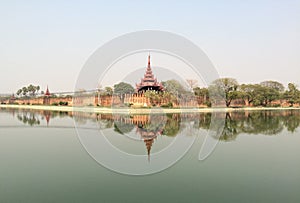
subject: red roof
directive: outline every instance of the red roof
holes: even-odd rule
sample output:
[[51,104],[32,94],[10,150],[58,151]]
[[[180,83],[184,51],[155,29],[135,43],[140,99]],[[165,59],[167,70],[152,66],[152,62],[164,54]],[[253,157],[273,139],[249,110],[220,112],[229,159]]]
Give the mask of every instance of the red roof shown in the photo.
[[45,93],[45,96],[50,96],[51,95],[49,90],[48,87],[48,85]]
[[148,57],[148,65],[144,75],[144,78],[142,78],[140,83],[138,84],[136,84],[136,90],[137,92],[141,90],[147,88],[149,88],[154,87],[152,88],[160,91],[164,91],[162,90],[164,89],[161,83],[157,82],[157,80],[154,76],[152,72],[150,61],[150,54]]

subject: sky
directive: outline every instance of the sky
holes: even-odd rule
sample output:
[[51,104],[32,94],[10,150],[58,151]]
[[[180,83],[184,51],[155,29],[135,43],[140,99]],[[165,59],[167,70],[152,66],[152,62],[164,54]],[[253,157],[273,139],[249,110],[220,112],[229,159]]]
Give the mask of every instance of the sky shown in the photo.
[[40,85],[43,90],[48,85],[51,92],[64,91],[73,91],[79,73],[84,64],[94,51],[110,40],[127,33],[143,30],[159,30],[172,32],[185,37],[199,46],[207,55],[214,65],[221,77],[232,77],[237,79],[239,83],[257,83],[266,80],[276,80],[286,85],[290,82],[300,85],[300,1],[247,1],[160,1],[156,0],[138,1],[57,1],[20,1],[9,0],[0,2],[0,93],[14,93],[21,87],[30,84]]

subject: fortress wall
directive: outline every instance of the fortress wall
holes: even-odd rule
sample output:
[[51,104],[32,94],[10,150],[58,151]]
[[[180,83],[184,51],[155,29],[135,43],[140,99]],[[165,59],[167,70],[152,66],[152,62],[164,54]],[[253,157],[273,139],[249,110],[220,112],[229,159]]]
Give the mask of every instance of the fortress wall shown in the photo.
[[[152,106],[150,99],[141,94],[134,93],[136,94],[125,94],[122,99],[119,95],[106,95],[98,97],[99,96],[90,95],[72,98],[73,97],[59,97],[55,98],[47,97],[42,97],[26,99],[22,98],[17,98],[2,100],[1,103],[6,104],[31,105],[57,105],[61,102],[67,103],[68,106],[96,106],[109,107],[113,106],[120,107],[124,106],[143,107],[148,107]],[[173,107],[195,107],[204,108],[208,106],[206,104],[207,98],[196,96],[191,99],[185,98],[180,100],[172,102]],[[248,102],[241,99],[236,99],[231,101],[231,107],[247,107],[252,106],[252,102],[249,106]],[[290,105],[287,100],[277,100],[271,102],[271,106],[289,107]],[[156,105],[154,106],[158,106],[169,104],[167,103],[171,102],[165,99],[158,101],[151,101]],[[218,100],[216,106],[220,105],[224,106],[226,104],[219,101]],[[300,104],[294,104],[293,107],[300,107]]]

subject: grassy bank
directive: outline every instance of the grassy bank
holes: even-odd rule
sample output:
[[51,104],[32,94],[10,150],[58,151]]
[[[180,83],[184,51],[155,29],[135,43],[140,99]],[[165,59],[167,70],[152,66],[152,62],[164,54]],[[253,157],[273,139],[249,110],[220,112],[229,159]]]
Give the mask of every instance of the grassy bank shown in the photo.
[[180,109],[178,108],[174,109],[170,108],[116,108],[94,107],[81,107],[59,106],[55,106],[33,105],[6,105],[0,104],[0,108],[10,108],[21,109],[40,110],[59,111],[70,112],[74,111],[75,112],[100,113],[115,113],[138,114],[161,113],[187,113],[210,112],[222,112],[245,111],[250,111],[273,110],[289,110],[296,109],[300,110],[300,108],[292,107],[285,108],[279,107],[255,107],[233,108],[184,108]]

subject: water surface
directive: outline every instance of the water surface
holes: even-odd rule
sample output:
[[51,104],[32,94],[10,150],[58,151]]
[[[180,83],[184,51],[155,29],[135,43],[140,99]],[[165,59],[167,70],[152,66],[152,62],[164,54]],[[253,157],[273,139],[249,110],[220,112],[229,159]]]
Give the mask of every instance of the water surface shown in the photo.
[[[144,115],[129,116],[102,114],[75,114],[63,112],[9,110],[1,109],[0,114],[0,202],[300,202],[299,190],[300,186],[300,161],[299,152],[300,134],[299,130],[300,118],[300,110],[239,112],[224,114],[225,126],[219,142],[216,148],[209,158],[204,161],[198,161],[199,151],[209,128],[212,115],[208,113],[155,115],[151,117]],[[86,151],[79,141],[75,128],[74,120],[81,125],[83,131],[100,130],[105,132],[104,136],[120,150],[139,155],[145,155],[145,164],[151,164],[151,155],[160,151],[172,143],[176,136],[183,135],[189,139],[196,136],[196,141],[186,155],[178,162],[168,169],[156,174],[138,177],[119,174],[107,169],[96,162]],[[83,128],[87,126],[97,126],[94,129]]]

